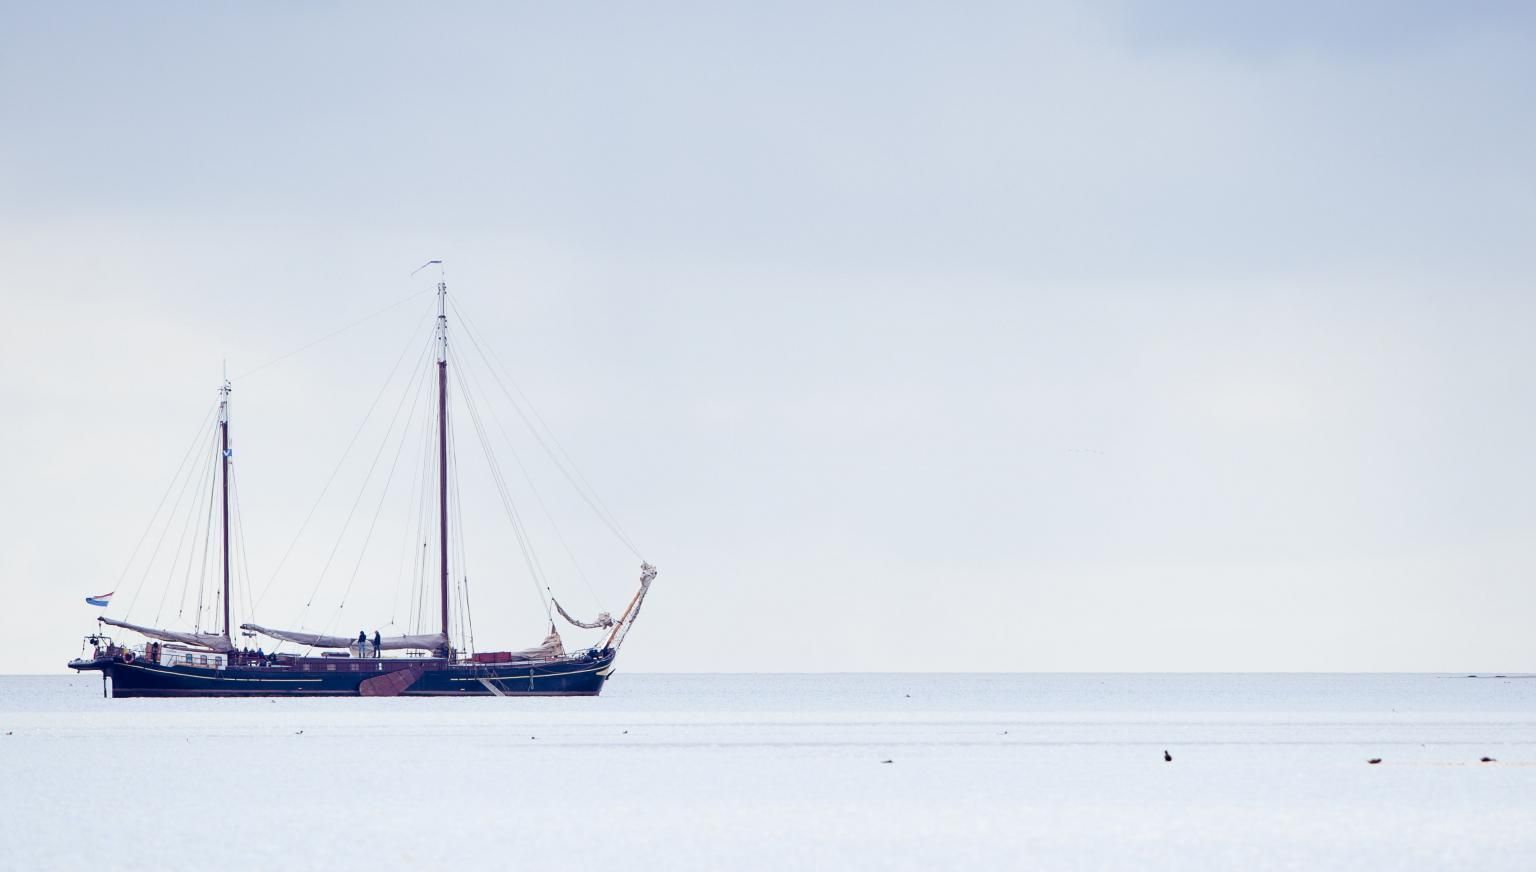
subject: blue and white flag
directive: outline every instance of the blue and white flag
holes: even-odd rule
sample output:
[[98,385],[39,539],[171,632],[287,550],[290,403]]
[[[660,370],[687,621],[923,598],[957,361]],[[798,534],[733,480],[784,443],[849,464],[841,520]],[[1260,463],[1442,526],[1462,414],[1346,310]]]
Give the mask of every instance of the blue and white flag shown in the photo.
[[95,596],[89,596],[84,599],[90,605],[101,607],[105,607],[109,605],[110,599],[115,591],[104,594]]

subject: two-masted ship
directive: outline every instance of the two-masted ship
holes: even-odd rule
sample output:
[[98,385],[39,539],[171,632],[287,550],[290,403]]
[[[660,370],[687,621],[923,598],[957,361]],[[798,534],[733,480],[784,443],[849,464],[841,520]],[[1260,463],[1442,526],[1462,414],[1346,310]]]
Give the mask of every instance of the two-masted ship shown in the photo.
[[[250,622],[241,624],[239,645],[231,624],[231,566],[238,553],[231,546],[230,382],[223,382],[217,407],[214,460],[219,484],[207,497],[210,516],[218,504],[219,565],[210,558],[207,565],[222,568],[222,585],[211,595],[215,608],[199,611],[217,616],[214,627],[171,629],[102,616],[98,620],[103,627],[86,638],[83,655],[67,664],[75,670],[101,672],[104,693],[116,697],[351,696],[585,696],[597,695],[614,671],[616,657],[641,608],[657,569],[642,561],[639,586],[616,620],[606,611],[590,622],[574,618],[555,599],[544,643],[526,650],[476,651],[450,635],[451,467],[447,285],[439,280],[432,346],[435,350],[435,482],[423,476],[424,487],[436,486],[435,537],[428,535],[416,545],[436,544],[436,615],[426,609],[414,632],[350,636],[275,628]],[[555,612],[581,630],[597,632],[591,644],[569,652],[552,620]],[[124,642],[112,634],[115,629],[135,634],[145,641]],[[255,641],[262,637],[274,641],[271,652]],[[92,605],[107,606],[109,597],[87,599]],[[456,605],[468,615],[467,595]]]

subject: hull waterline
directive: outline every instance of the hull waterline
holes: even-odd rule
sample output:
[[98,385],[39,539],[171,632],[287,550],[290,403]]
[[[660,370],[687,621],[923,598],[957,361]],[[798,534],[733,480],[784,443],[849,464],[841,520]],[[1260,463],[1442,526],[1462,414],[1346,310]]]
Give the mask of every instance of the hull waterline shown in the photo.
[[120,659],[72,662],[70,666],[80,671],[102,671],[110,680],[112,698],[159,697],[224,697],[491,696],[597,696],[614,669],[612,654],[593,658],[525,664],[456,664],[379,660],[305,663],[296,668],[237,666],[221,669],[163,665],[145,660],[126,662]]

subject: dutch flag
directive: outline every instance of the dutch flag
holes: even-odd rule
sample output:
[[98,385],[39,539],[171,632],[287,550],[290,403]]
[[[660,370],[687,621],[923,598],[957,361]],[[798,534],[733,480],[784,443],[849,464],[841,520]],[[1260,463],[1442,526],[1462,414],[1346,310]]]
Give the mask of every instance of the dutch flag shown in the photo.
[[90,605],[101,607],[105,607],[109,605],[110,599],[115,592],[108,592],[110,593],[94,596],[89,596],[84,599]]

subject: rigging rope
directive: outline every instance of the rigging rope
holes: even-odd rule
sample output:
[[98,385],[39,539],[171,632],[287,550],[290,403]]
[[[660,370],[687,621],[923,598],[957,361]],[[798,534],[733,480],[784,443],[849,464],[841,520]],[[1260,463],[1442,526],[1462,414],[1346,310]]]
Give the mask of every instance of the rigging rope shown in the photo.
[[[450,299],[449,304],[453,309],[472,345],[486,362],[493,379],[502,390],[529,430],[557,468],[598,517],[623,544],[638,558],[644,558],[597,495],[548,426],[519,387],[518,392],[523,398],[523,404],[519,404],[497,372],[497,367],[506,370],[499,360],[482,348],[470,320],[457,302]],[[551,449],[523,409],[524,404],[547,432],[550,440],[560,447],[560,453],[565,456],[565,463]],[[507,371],[507,381],[516,384]]]
[[[243,606],[248,609],[248,613],[254,620],[255,614],[251,596],[251,578],[248,562],[248,555],[243,533],[243,515],[240,511],[237,484],[238,480],[233,463],[230,468],[231,476],[231,495],[233,506],[231,540],[240,560],[235,564],[241,568],[240,583],[237,588],[246,594]],[[232,617],[231,622],[234,627],[238,627],[244,620],[236,620]],[[233,628],[226,628],[230,635],[233,640]]]
[[[431,540],[436,526],[429,523],[430,500],[428,483],[435,479],[431,470],[437,426],[435,415],[425,428],[425,437],[422,448],[422,470],[423,482],[417,507],[417,533],[413,543],[413,554],[410,628],[412,633],[420,633],[425,605],[426,576]],[[422,543],[419,550],[414,548],[415,541]]]
[[325,341],[390,311],[425,294],[436,291],[435,287],[417,291],[377,311],[308,343],[294,350],[281,355],[236,376],[232,381],[241,381],[257,372],[309,349]]
[[[395,626],[400,612],[400,597],[405,577],[407,557],[414,552],[414,542],[421,537],[419,531],[421,520],[417,514],[418,534],[413,538],[410,534],[410,515],[405,518],[405,528],[401,532],[401,549],[394,589],[391,598],[391,612],[388,626]],[[422,499],[426,484],[425,464],[428,458],[424,457],[422,463],[414,464],[413,477],[409,492],[410,497],[408,505],[419,508],[422,504]],[[430,436],[430,427],[424,426],[422,430],[423,447],[419,455],[427,454],[427,441]]]
[[[173,553],[172,563],[167,572],[168,579],[173,579],[179,562],[183,544],[193,519],[198,513],[198,507],[195,502],[188,505],[188,513]],[[167,519],[167,526],[155,548],[155,555],[158,555],[159,546],[168,532],[180,507],[181,500],[187,493],[187,487],[193,481],[189,475],[187,483]],[[197,480],[197,495],[194,500],[200,502],[206,481],[211,481],[213,473],[212,463],[205,463]],[[162,594],[155,617],[154,623],[159,626],[169,588],[169,582],[162,589]],[[178,607],[178,616],[184,608],[189,577],[185,579]],[[210,442],[216,452],[216,441],[217,427],[210,432],[216,439]],[[153,556],[150,564],[146,565],[145,574],[146,579],[153,565]],[[190,570],[191,554],[188,558]]]
[[[201,632],[204,591],[207,583],[210,543],[212,537],[215,497],[218,487],[218,464],[224,462],[217,441],[214,446],[216,462],[210,469],[210,484],[207,505],[207,514],[204,526],[204,537],[202,555],[199,561],[199,579],[197,607],[194,619],[194,632]],[[187,577],[190,578],[192,562],[189,556]],[[182,613],[178,610],[178,619]]]
[[[196,435],[187,449],[177,470],[151,516],[150,520],[133,549],[118,578],[116,586],[120,586],[145,540],[153,529],[166,500],[186,469],[188,462],[194,455],[197,447],[205,437],[204,433],[210,418],[218,408],[216,403],[210,408],[199,425]],[[136,587],[124,615],[125,619],[131,616],[148,573],[148,567],[152,565],[158,553],[159,544],[164,540],[163,530],[154,550],[150,556],[146,571]],[[168,517],[166,530],[169,530],[170,521]],[[188,482],[193,474],[188,471]],[[187,484],[183,483],[183,495]],[[181,499],[178,495],[178,506]]]
[[[502,436],[507,448],[559,543],[569,559],[595,607],[601,608],[601,601],[573,551],[566,540],[533,479],[526,465],[522,460],[506,429],[502,424],[493,407],[487,404],[486,413]],[[473,373],[466,367],[460,367],[466,373],[464,377],[467,384],[466,393],[472,388],[478,389],[479,385],[474,380]],[[545,589],[553,596],[546,579]]]
[[412,633],[420,633],[425,619],[427,579],[431,545],[437,535],[437,526],[430,517],[431,489],[428,484],[436,480],[434,461],[439,423],[437,416],[430,416],[425,427],[425,437],[422,447],[422,467],[423,483],[417,508],[417,535],[413,542],[421,542],[421,547],[413,556],[412,616],[410,625]]
[[452,418],[450,414],[449,419],[450,437],[448,441],[450,469],[450,493],[453,505],[454,521],[452,529],[459,533],[452,544],[456,553],[458,572],[459,605],[461,638],[465,641],[464,648],[471,653],[475,652],[473,623],[469,592],[469,579],[467,571],[467,551],[466,540],[463,534],[464,526],[461,494],[463,489],[457,486],[460,469],[455,441],[452,437]]
[[[360,570],[386,500],[405,445],[409,442],[409,431],[418,407],[422,405],[419,399],[427,393],[422,388],[425,380],[418,386],[416,401],[411,404],[402,428],[400,441],[382,487],[376,508],[359,551],[359,556],[337,607],[330,621],[320,635],[328,634],[345,606]],[[386,442],[393,427],[385,433]]]
[[503,476],[491,450],[489,442],[471,396],[465,389],[465,404],[470,413],[471,420],[491,470],[492,478],[514,531],[515,537],[536,590],[548,618],[553,624],[553,616],[545,591],[547,584],[536,556],[533,551],[524,526],[512,500]]
[[379,448],[364,477],[364,486],[353,503],[344,522],[336,543],[329,554],[326,561],[306,602],[297,622],[300,629],[304,629],[303,616],[311,606],[338,551],[353,518],[366,492],[366,483],[371,480],[378,463],[390,441],[390,436],[401,411],[405,407],[407,398],[413,398],[413,386],[423,370],[420,364],[432,346],[430,342],[425,344],[415,366],[416,372],[406,384],[406,389],[390,420]]
[[300,526],[256,600],[252,612],[262,603],[315,514],[328,491],[364,430],[411,348],[418,342],[420,325],[418,321],[412,328],[408,340],[367,410],[364,417],[337,462]]
[[[384,439],[364,476],[362,488],[349,510],[336,543],[329,553],[311,592],[304,605],[297,625],[304,627],[303,618],[310,610],[336,557],[393,433],[402,411],[407,409],[407,400],[411,400],[397,446],[378,498],[378,502],[363,539],[358,558],[331,619],[326,624],[326,630],[339,618],[347,603],[379,520],[406,445],[410,441],[412,423],[415,419],[420,397],[425,394],[426,378],[421,378],[422,372],[431,372],[431,367],[422,370],[420,356],[417,360],[417,371],[406,381],[405,390],[386,428]],[[512,380],[508,372],[506,382],[497,371],[500,364],[484,347],[459,306],[453,301],[449,301],[476,351],[491,372],[491,378],[510,402],[520,418],[548,457],[581,498],[617,539],[636,557],[643,557],[565,449],[522,391]],[[454,373],[458,386],[464,393],[472,424],[490,467],[492,479],[512,527],[532,582],[553,628],[552,604],[572,624],[589,629],[609,628],[615,624],[608,612],[601,613],[595,623],[576,620],[553,599],[547,577],[535,551],[529,532],[513,500],[506,478],[493,453],[489,433],[482,420],[474,395],[470,389],[470,375],[461,372],[462,367],[454,366]],[[426,582],[430,561],[428,549],[437,531],[435,524],[426,525],[427,508],[430,500],[426,471],[432,458],[430,437],[437,435],[435,426],[428,426],[424,434],[423,474],[420,478],[419,500],[413,499],[421,510],[418,519],[418,536],[407,545],[414,552],[412,561],[417,589],[413,591],[416,609],[412,630],[419,631],[424,615],[427,586]],[[262,602],[286,563],[356,444],[393,380],[410,348],[408,343],[395,364],[347,447],[300,527],[259,596],[251,607],[253,615]],[[460,534],[448,543],[439,543],[446,547],[451,546],[459,565],[455,574],[458,592],[458,610],[449,609],[449,613],[458,619],[458,629],[472,651],[474,646],[472,617],[468,614],[470,592],[464,539],[461,533],[464,527],[461,491],[454,486],[450,507],[455,521],[454,530]],[[548,521],[590,595],[597,600],[595,592],[533,481],[528,469],[513,447],[514,460]],[[256,372],[315,346],[324,341],[413,300],[427,292],[421,291],[404,298],[389,306],[244,373],[239,378],[246,378]],[[402,575],[405,567],[404,551],[402,550],[392,603],[390,622],[394,623],[398,606]],[[460,470],[455,446],[449,438],[449,456],[444,460],[451,468],[450,483],[455,482]],[[493,422],[509,447],[513,444],[505,427],[487,406]],[[203,586],[200,582],[198,612],[201,616]],[[437,343],[436,334],[423,351],[423,355]],[[244,560],[244,543],[240,540],[238,550]],[[413,483],[410,493],[418,494],[417,486]],[[413,545],[418,541],[423,544],[419,552]],[[213,497],[210,493],[209,509],[211,514]],[[205,539],[205,562],[209,553]],[[447,421],[440,426],[452,428]],[[512,389],[508,389],[508,382],[512,382]],[[249,577],[248,565],[244,570]]]

